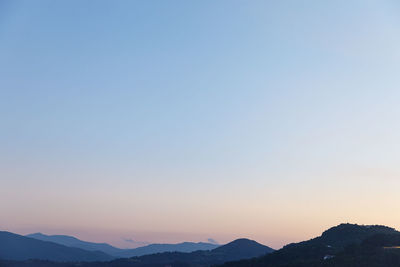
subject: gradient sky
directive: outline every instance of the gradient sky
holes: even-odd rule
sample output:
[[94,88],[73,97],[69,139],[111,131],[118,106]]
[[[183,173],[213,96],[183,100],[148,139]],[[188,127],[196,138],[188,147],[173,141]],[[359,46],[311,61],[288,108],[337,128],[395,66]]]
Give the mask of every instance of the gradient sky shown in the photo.
[[26,234],[39,231],[50,234],[71,234],[87,240],[108,242],[123,247],[134,245],[122,239],[151,242],[204,241],[211,237],[222,243],[241,237],[248,237],[276,248],[288,243],[310,238],[339,223],[382,224],[400,228],[400,214],[396,212],[400,204],[400,4],[396,1],[205,1],[18,1],[0,1],[0,229]]

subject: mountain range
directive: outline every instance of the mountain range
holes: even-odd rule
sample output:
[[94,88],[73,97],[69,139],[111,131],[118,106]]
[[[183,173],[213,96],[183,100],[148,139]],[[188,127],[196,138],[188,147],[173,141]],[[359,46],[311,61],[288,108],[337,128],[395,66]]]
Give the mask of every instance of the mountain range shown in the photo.
[[[225,263],[223,262],[245,259],[260,256],[273,251],[273,249],[248,239],[239,239],[224,245],[220,246],[208,243],[196,243],[186,242],[178,244],[154,244],[135,249],[119,249],[104,243],[94,243],[83,241],[73,237],[59,235],[53,236],[49,236],[38,233],[25,236],[15,234],[7,232],[0,232],[0,266],[88,266],[134,266],[138,267],[147,266],[165,266],[169,265],[174,266],[206,266]],[[133,253],[140,254],[145,253],[149,253],[149,255],[122,257],[125,255],[132,255]]]
[[178,267],[188,267],[211,266],[222,264],[229,261],[235,261],[243,259],[247,259],[255,257],[259,257],[275,251],[271,248],[260,244],[255,241],[247,239],[237,239],[225,245],[223,245],[215,249],[207,251],[195,251],[190,253],[176,252],[167,252],[141,256],[142,257],[136,257],[119,259],[109,262],[98,262],[85,264],[84,267],[105,267],[109,266],[116,267],[148,267],[152,266],[157,267],[171,266]]
[[37,233],[26,235],[28,237],[44,241],[52,242],[66,246],[79,248],[90,251],[100,251],[112,256],[116,258],[125,258],[137,256],[141,256],[150,254],[166,252],[192,252],[198,250],[209,250],[217,248],[219,245],[210,243],[200,242],[196,243],[192,242],[186,242],[175,244],[152,244],[137,248],[133,249],[122,249],[114,247],[106,243],[96,243],[84,241],[71,236],[61,235],[45,235],[41,233]]
[[38,259],[54,261],[106,261],[111,260],[115,258],[101,251],[89,251],[74,247],[70,247],[46,241],[39,240],[8,232],[2,231],[0,233],[0,259],[13,260],[19,260]]
[[[325,231],[319,236],[303,242],[289,244],[276,251],[249,239],[238,239],[229,243],[210,250],[201,250],[190,252],[165,252],[127,258],[111,259],[100,259],[93,261],[86,253],[84,259],[76,260],[67,260],[65,255],[71,255],[77,258],[82,257],[82,251],[101,254],[90,254],[91,256],[104,257],[105,253],[97,251],[89,251],[65,246],[51,242],[43,241],[4,232],[0,232],[0,258],[5,259],[4,254],[15,255],[7,258],[15,260],[0,260],[0,267],[24,267],[28,266],[47,267],[104,267],[108,266],[115,267],[163,267],[167,266],[176,267],[206,267],[210,266],[233,267],[345,267],[400,267],[400,233],[393,228],[377,225],[359,225],[346,223],[333,227]],[[43,246],[43,243],[32,243],[33,241],[46,243],[46,247],[39,250],[40,255],[48,255],[54,252],[53,257],[57,256],[57,259],[41,260],[28,260],[25,253],[29,252],[32,259],[33,252],[38,253],[38,248],[28,251],[34,246]],[[4,235],[8,240],[17,238],[18,242],[4,243]],[[22,242],[23,237],[30,240],[29,246]],[[19,244],[25,245],[19,248]]]

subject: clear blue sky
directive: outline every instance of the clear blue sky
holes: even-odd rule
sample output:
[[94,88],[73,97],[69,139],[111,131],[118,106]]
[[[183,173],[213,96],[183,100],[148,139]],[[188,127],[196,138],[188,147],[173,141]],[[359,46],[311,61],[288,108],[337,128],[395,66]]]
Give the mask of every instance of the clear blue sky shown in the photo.
[[400,228],[400,216],[390,212],[400,205],[399,189],[400,127],[400,5],[395,1],[49,1],[3,1],[0,5],[0,198],[1,228],[22,233],[37,231],[52,233],[67,233],[124,246],[121,237],[153,242],[176,242],[186,240],[205,240],[210,237],[225,242],[237,237],[247,236],[274,247],[313,236],[325,228],[344,221],[363,223],[381,223]]

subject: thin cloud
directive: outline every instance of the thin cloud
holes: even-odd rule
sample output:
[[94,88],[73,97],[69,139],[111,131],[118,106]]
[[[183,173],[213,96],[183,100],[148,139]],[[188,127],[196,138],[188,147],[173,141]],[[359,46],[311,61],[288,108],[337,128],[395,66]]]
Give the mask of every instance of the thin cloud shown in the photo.
[[207,241],[210,243],[215,244],[219,244],[216,240],[212,238],[208,238]]
[[144,246],[150,244],[149,242],[143,241],[137,241],[131,238],[120,238],[125,242],[130,243],[132,245],[137,246],[135,247]]

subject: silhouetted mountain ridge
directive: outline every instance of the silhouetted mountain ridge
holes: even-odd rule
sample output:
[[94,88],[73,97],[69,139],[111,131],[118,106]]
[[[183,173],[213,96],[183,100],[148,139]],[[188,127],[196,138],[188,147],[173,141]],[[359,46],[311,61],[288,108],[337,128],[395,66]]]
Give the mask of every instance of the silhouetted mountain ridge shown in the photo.
[[211,250],[219,247],[220,245],[202,242],[195,243],[193,242],[182,242],[184,243],[172,244],[151,244],[146,246],[140,247],[134,249],[128,250],[123,254],[127,257],[140,256],[158,253],[169,252],[176,252],[189,253],[194,251],[203,250]]
[[106,262],[92,262],[70,263],[61,263],[40,261],[14,262],[1,262],[0,266],[12,267],[19,266],[23,267],[32,265],[44,267],[104,267],[108,266],[115,267],[163,267],[167,266],[176,267],[203,267],[221,264],[226,267],[248,266],[255,267],[356,267],[400,267],[400,232],[387,226],[372,225],[340,224],[325,231],[318,237],[303,242],[288,244],[279,250],[275,251],[254,241],[246,239],[239,239],[215,249],[206,251],[195,251],[190,253],[172,252],[160,253],[125,259],[119,259]]
[[[155,266],[208,266],[220,264],[225,262],[261,256],[274,251],[273,249],[264,245],[260,244],[255,241],[247,239],[238,239],[212,250],[206,251],[195,251],[190,253],[174,252],[169,252],[146,255],[139,257],[135,257],[128,259],[120,259],[99,265],[95,266],[128,266],[134,267]],[[86,266],[90,267],[96,265],[88,263]]]
[[117,257],[125,258],[165,252],[191,252],[199,250],[211,250],[220,246],[216,244],[207,243],[203,242],[185,242],[174,244],[150,244],[145,246],[132,249],[122,249],[114,247],[106,243],[95,243],[91,242],[83,241],[72,236],[62,235],[45,235],[41,233],[34,233],[26,236],[44,241],[48,241],[60,244],[71,247],[75,247],[91,251],[101,251],[112,256]]
[[18,262],[2,262],[4,266],[30,266],[34,265],[38,266],[55,267],[70,267],[74,266],[87,267],[104,267],[109,266],[122,267],[126,266],[133,267],[154,267],[175,266],[173,267],[209,266],[219,264],[230,261],[264,255],[273,251],[274,250],[249,239],[240,239],[227,244],[212,250],[202,251],[195,251],[190,253],[176,252],[169,252],[159,253],[137,257],[127,258],[123,258],[107,262],[90,262],[75,264],[77,263],[67,263],[38,261]]
[[101,251],[107,254],[117,257],[121,249],[112,246],[106,243],[96,243],[83,241],[72,236],[64,235],[47,235],[39,233],[30,234],[25,236],[44,241],[52,242],[70,247],[74,247],[79,248],[86,250],[93,251]]
[[43,241],[4,231],[0,231],[0,259],[18,260],[38,259],[56,261],[107,261],[115,258],[100,251],[88,251],[78,248],[69,247],[51,242]]
[[[352,246],[360,247],[370,240],[377,236],[388,236],[393,237],[400,236],[398,232],[394,229],[389,227],[377,225],[368,225],[370,226],[351,224],[342,224],[331,228],[324,232],[320,236],[307,241],[286,245],[281,249],[274,252],[263,257],[242,261],[226,263],[225,266],[262,266],[266,267],[303,266],[324,266],[329,262],[335,262],[331,259],[335,259],[348,248]],[[358,267],[363,265],[354,265]]]
[[346,223],[348,224],[341,224],[337,226],[331,228],[323,232],[320,239],[323,242],[334,244],[337,246],[341,246],[346,245],[350,242],[351,243],[356,242],[360,242],[364,240],[368,237],[377,234],[390,234],[399,233],[395,229],[386,226],[378,225],[360,225],[352,224]]
[[262,245],[253,240],[246,239],[242,238],[233,241],[225,245],[219,247],[211,251],[215,254],[219,254],[228,255],[230,260],[237,260],[245,258],[250,258],[255,257],[266,254],[266,253],[270,253],[274,251],[272,248]]

